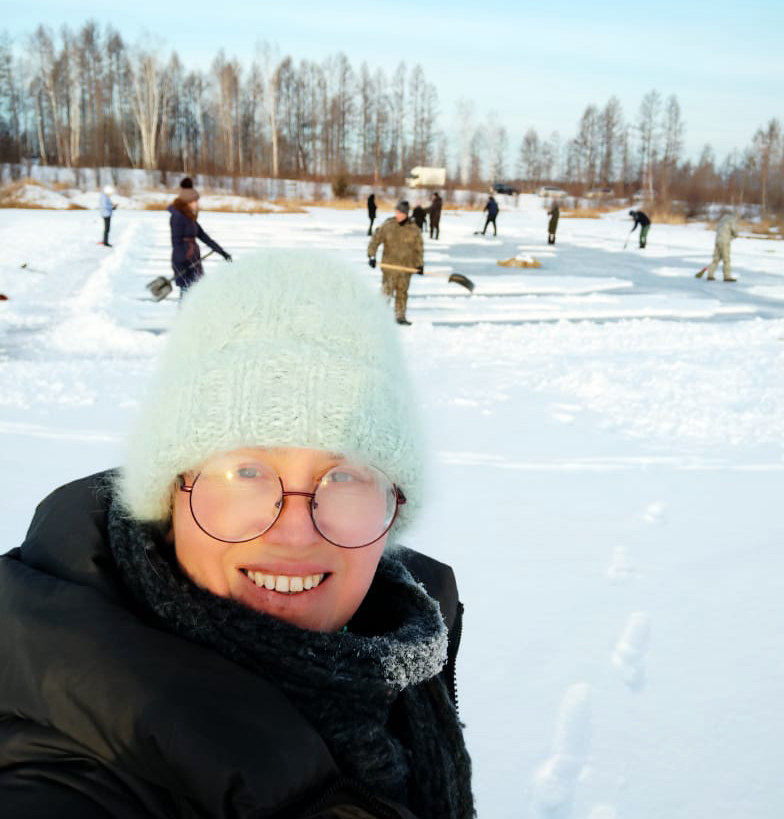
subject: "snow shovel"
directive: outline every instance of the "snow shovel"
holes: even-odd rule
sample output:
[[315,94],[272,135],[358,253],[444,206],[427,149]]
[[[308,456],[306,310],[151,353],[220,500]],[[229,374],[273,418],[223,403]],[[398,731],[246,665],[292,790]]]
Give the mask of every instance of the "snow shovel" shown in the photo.
[[[146,287],[155,301],[160,301],[166,298],[172,291],[172,284],[175,280],[175,276],[169,277],[159,276],[147,284]],[[196,263],[202,261],[210,256],[215,251],[211,250],[203,256],[191,263],[186,269],[186,271],[193,267]]]
[[147,284],[146,287],[155,301],[160,301],[166,298],[172,291],[172,282],[174,281],[174,277],[168,278],[164,276],[159,276]]
[[[447,278],[449,282],[458,284],[465,288],[470,292],[473,292],[475,286],[473,281],[461,274],[457,273],[453,273],[449,274],[424,271],[424,275],[436,276]],[[379,266],[387,269],[416,274],[418,272],[417,268],[403,266],[381,262]]]

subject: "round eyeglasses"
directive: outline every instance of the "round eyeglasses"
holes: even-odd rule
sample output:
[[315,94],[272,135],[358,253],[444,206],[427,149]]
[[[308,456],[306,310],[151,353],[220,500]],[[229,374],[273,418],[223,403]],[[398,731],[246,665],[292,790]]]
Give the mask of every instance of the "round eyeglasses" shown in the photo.
[[372,544],[389,531],[397,515],[399,506],[406,502],[404,494],[381,470],[361,462],[346,460],[331,468],[320,478],[313,492],[286,491],[281,478],[264,457],[229,454],[211,460],[188,485],[183,476],[178,476],[178,489],[189,494],[191,515],[199,528],[214,539],[232,544],[252,540],[268,531],[278,520],[287,496],[301,496],[309,499],[309,510],[314,527],[325,540],[340,548],[359,548]]

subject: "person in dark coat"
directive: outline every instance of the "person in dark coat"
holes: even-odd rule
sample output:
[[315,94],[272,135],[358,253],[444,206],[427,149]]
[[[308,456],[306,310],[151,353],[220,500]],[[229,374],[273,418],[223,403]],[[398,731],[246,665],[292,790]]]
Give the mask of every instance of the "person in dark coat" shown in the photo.
[[631,230],[632,234],[636,229],[638,225],[640,226],[639,243],[639,248],[646,248],[647,236],[651,225],[651,221],[647,215],[642,211],[630,210],[629,215],[635,220]]
[[200,250],[196,239],[205,243],[227,261],[232,261],[232,257],[202,229],[197,220],[198,212],[199,193],[192,185],[190,178],[186,177],[181,184],[179,194],[167,209],[170,214],[170,223],[172,247],[172,266],[175,276],[175,282],[180,289],[180,296],[190,287],[203,276]]
[[[57,489],[38,506],[23,544],[0,558],[0,617],[4,623],[0,677],[0,790],[3,817],[77,819],[252,819],[285,816],[291,819],[472,819],[471,768],[455,703],[455,665],[463,614],[452,571],[444,563],[395,545],[424,498],[422,445],[402,347],[382,301],[345,263],[319,253],[271,251],[243,261],[225,277],[207,277],[188,297],[174,322],[121,469],[84,478]],[[340,303],[342,321],[334,322],[333,303]]]
[[494,196],[490,195],[483,211],[487,212],[486,222],[482,231],[482,235],[485,235],[487,229],[490,224],[493,226],[494,236],[497,235],[496,224],[496,220],[499,208]]
[[374,221],[375,221],[377,209],[374,192],[367,197],[367,207],[369,222],[369,226],[367,234],[368,236],[372,235]]
[[412,212],[412,217],[418,228],[423,232],[426,220],[426,211],[418,201]]
[[555,244],[556,234],[560,213],[559,207],[557,202],[553,202],[551,209],[548,213],[549,218],[548,225],[548,244]]
[[431,199],[431,204],[427,211],[430,227],[430,238],[438,241],[440,230],[439,230],[442,205],[442,199],[438,192],[433,192]]

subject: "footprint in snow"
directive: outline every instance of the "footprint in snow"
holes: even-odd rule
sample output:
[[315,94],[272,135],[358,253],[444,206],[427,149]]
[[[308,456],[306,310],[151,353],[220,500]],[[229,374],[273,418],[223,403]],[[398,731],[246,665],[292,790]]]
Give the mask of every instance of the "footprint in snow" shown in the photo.
[[666,508],[663,503],[658,501],[649,504],[646,509],[644,515],[644,521],[651,526],[658,526],[666,523]]
[[620,544],[615,547],[611,561],[606,570],[606,575],[612,585],[619,585],[627,583],[634,579],[637,574],[629,559],[625,546]]
[[564,696],[559,712],[553,745],[553,753],[537,770],[533,779],[532,790],[535,815],[541,819],[571,819],[576,786],[586,767],[591,739],[590,688],[587,684],[573,684]]
[[613,664],[619,672],[624,682],[631,691],[641,691],[646,681],[646,659],[650,637],[650,618],[646,612],[634,612],[630,616],[612,655]]

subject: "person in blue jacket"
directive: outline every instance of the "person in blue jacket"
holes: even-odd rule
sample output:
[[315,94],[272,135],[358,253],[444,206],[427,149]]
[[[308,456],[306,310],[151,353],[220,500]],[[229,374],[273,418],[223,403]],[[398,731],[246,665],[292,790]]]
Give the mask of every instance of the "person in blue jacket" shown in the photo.
[[109,237],[111,218],[113,211],[116,207],[112,202],[110,198],[111,194],[114,193],[114,188],[110,185],[106,185],[103,189],[100,195],[99,206],[100,211],[104,224],[104,231],[102,244],[107,247],[111,247],[109,241]]
[[172,266],[175,276],[175,282],[181,290],[181,296],[191,286],[203,276],[200,250],[196,239],[205,243],[214,251],[218,253],[227,261],[232,261],[232,257],[202,229],[197,220],[199,205],[199,193],[193,186],[192,180],[186,177],[181,184],[179,194],[167,209],[171,216],[170,220],[172,247]]
[[487,212],[486,222],[482,231],[482,235],[485,235],[487,229],[490,224],[493,226],[494,236],[497,235],[496,223],[496,219],[499,209],[499,208],[494,196],[490,195],[487,204],[483,210]]

